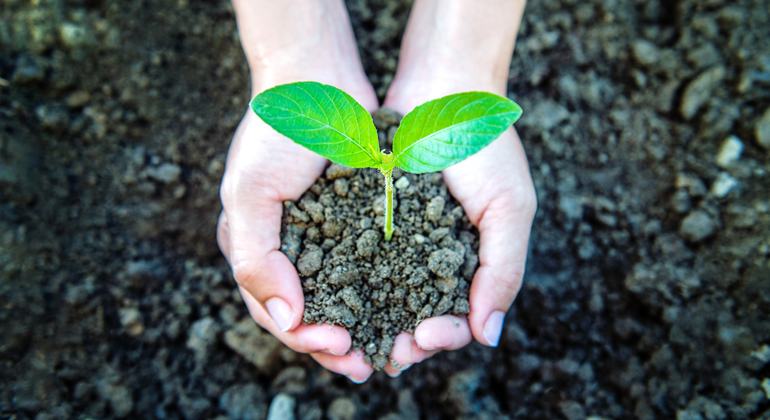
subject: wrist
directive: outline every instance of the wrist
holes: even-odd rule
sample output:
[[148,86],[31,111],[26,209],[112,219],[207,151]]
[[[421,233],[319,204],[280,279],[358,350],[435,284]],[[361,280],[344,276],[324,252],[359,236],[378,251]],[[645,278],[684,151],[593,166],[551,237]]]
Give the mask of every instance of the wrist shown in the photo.
[[504,96],[506,95],[509,70],[516,34],[523,11],[525,0],[460,0],[449,2],[438,0],[416,0],[405,33],[397,73],[389,90],[386,104],[400,112],[407,112],[417,104],[446,95],[468,91],[485,91]]
[[342,0],[234,0],[239,35],[250,70],[253,96],[264,90],[277,85],[300,81],[314,81],[332,85],[347,91],[367,108],[376,109],[376,97],[363,71],[348,14]]

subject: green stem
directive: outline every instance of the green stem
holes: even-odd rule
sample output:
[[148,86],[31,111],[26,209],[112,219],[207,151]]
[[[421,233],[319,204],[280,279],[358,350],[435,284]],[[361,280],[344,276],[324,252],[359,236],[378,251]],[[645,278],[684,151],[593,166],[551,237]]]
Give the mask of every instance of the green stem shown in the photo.
[[393,231],[393,191],[392,168],[391,170],[383,173],[385,177],[386,182],[385,183],[386,201],[385,212],[385,224],[384,228],[385,234],[385,240],[390,241],[392,237]]

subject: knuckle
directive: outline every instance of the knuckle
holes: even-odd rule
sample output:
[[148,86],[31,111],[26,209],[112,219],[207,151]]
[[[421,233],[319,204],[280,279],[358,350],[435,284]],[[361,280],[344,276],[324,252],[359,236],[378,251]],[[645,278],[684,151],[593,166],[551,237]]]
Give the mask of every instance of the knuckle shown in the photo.
[[501,289],[500,291],[502,295],[507,297],[513,300],[520,290],[522,285],[523,272],[517,270],[513,270],[506,278],[504,281],[499,282]]
[[244,287],[254,282],[258,272],[254,264],[249,261],[239,260],[235,257],[231,266],[234,278],[236,282],[240,285]]

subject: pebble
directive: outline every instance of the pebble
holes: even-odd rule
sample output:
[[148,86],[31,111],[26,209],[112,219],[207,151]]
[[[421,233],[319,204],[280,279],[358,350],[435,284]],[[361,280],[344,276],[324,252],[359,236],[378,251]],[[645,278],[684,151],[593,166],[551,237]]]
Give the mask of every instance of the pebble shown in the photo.
[[440,250],[432,252],[429,258],[428,264],[428,268],[438,276],[443,278],[447,278],[453,275],[462,264],[464,260],[459,254],[451,250],[445,249],[440,249]]
[[764,343],[764,345],[750,354],[752,357],[758,360],[764,364],[770,362],[770,346]]
[[650,66],[658,62],[659,55],[658,48],[652,43],[643,39],[638,39],[631,44],[632,52],[634,57],[637,62],[645,66]]
[[450,231],[451,230],[447,227],[441,227],[443,228],[438,228],[432,231],[429,235],[430,240],[435,243],[437,243],[442,239],[448,235],[449,235]]
[[755,127],[755,131],[756,139],[757,143],[762,147],[766,149],[770,149],[770,107],[765,112],[763,116],[757,123]]
[[353,420],[356,415],[356,406],[352,399],[341,397],[335,399],[330,405],[327,411],[327,417],[331,420]]
[[150,167],[145,170],[147,176],[158,181],[168,184],[176,182],[179,180],[182,170],[178,165],[171,163],[165,163],[155,167]]
[[387,107],[383,106],[373,113],[372,116],[374,124],[378,129],[383,130],[387,130],[390,126],[394,126],[398,125],[401,121],[402,117],[398,112]]
[[69,108],[80,108],[87,104],[90,100],[90,94],[86,91],[78,91],[69,95],[65,100],[66,103]]
[[374,230],[367,230],[358,238],[356,242],[357,252],[361,255],[365,257],[369,257],[378,249],[381,236],[379,232]]
[[727,168],[740,159],[744,146],[743,142],[736,136],[730,135],[723,143],[717,157],[717,165],[723,168]]
[[395,187],[398,189],[403,189],[407,188],[410,184],[410,180],[405,176],[401,176],[395,183]]
[[432,315],[435,316],[441,316],[453,307],[454,303],[450,295],[444,295],[438,303]]
[[88,299],[89,296],[87,287],[83,285],[71,285],[67,287],[65,294],[65,300],[69,303],[74,306],[79,306],[85,303]]
[[521,125],[539,128],[540,130],[547,131],[555,127],[565,120],[569,118],[570,114],[566,108],[553,100],[546,100],[538,103],[533,110],[521,118]]
[[45,73],[42,67],[41,67],[33,60],[25,56],[21,56],[16,62],[15,70],[12,79],[13,83],[26,84],[40,82],[45,79]]
[[227,389],[221,396],[218,403],[220,409],[227,413],[230,419],[247,420],[262,420],[264,417],[264,406],[259,402],[264,401],[263,391],[257,385],[251,383],[245,384],[234,385]]
[[451,294],[458,285],[459,281],[457,277],[450,277],[448,278],[441,278],[437,279],[435,283],[438,290],[442,293],[447,294]]
[[277,339],[257,326],[251,318],[247,316],[232,328],[225,333],[224,338],[225,344],[234,351],[256,366],[259,371],[265,372],[276,366],[275,363],[280,350],[283,346]]
[[59,34],[63,44],[68,47],[73,48],[81,46],[88,42],[88,32],[86,28],[82,26],[71,23],[63,23],[59,30]]
[[270,405],[267,417],[267,420],[295,420],[294,410],[296,403],[295,398],[285,393],[279,393],[272,401]]
[[585,410],[583,406],[579,403],[575,401],[571,401],[563,401],[559,403],[559,407],[562,414],[569,420],[581,420],[586,418]]
[[419,245],[423,244],[426,240],[425,236],[424,236],[420,234],[415,234],[414,237],[415,242]]
[[344,178],[352,176],[355,172],[354,168],[347,167],[334,162],[326,169],[325,173],[328,180],[335,180],[340,178]]
[[336,194],[341,197],[346,197],[347,195],[349,190],[349,186],[348,181],[344,178],[339,178],[334,181],[333,188]]
[[297,269],[304,277],[309,277],[315,274],[321,267],[324,253],[322,249],[316,245],[312,244],[307,244],[297,263]]
[[685,239],[691,242],[699,242],[711,236],[716,232],[717,228],[716,222],[712,219],[710,215],[704,211],[700,210],[695,210],[684,219],[679,230],[681,236]]
[[212,317],[205,317],[193,323],[189,329],[188,334],[188,339],[186,343],[186,347],[192,350],[195,354],[197,360],[204,360],[208,355],[210,348],[216,340],[217,335],[220,330],[219,326]]
[[705,71],[688,84],[684,91],[680,108],[680,112],[683,118],[687,120],[692,119],[700,108],[712,97],[712,93],[715,87],[724,79],[726,71],[724,67],[720,65]]
[[144,331],[144,327],[142,318],[141,314],[139,310],[135,308],[124,308],[119,310],[119,318],[121,324],[129,335],[136,336],[140,335]]
[[126,417],[134,409],[134,403],[131,391],[125,385],[116,385],[106,382],[101,382],[98,387],[98,392],[101,398],[109,402],[112,408],[114,416],[118,418]]
[[40,122],[41,127],[44,128],[56,130],[63,130],[69,125],[69,115],[66,109],[57,105],[45,104],[35,108],[35,114]]
[[429,221],[435,222],[440,219],[445,205],[445,201],[443,197],[437,196],[430,200],[426,207],[425,214],[425,218]]
[[722,198],[726,196],[734,187],[738,185],[738,181],[726,172],[720,172],[713,184],[712,183],[711,192],[714,196],[718,198]]

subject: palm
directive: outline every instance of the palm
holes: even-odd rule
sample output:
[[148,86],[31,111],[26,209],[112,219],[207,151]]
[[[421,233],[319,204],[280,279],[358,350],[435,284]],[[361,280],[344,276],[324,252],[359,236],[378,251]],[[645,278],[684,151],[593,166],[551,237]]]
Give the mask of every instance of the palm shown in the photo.
[[[309,353],[325,367],[359,381],[371,375],[371,367],[364,363],[362,353],[353,351],[347,354],[351,345],[350,335],[343,328],[317,325],[300,325],[304,304],[302,289],[296,269],[280,249],[280,231],[283,200],[297,200],[322,173],[328,161],[277,133],[249,110],[234,135],[228,155],[226,169],[221,190],[223,209],[219,223],[217,237],[220,248],[230,263],[243,298],[254,320],[295,351]],[[290,315],[284,317],[284,326],[275,322],[274,311],[270,309],[270,300],[281,300],[284,308],[288,307]],[[376,103],[376,99],[370,87],[362,90],[365,103]]]
[[[509,129],[487,147],[466,160],[444,170],[443,178],[453,196],[460,202],[470,220],[480,230],[481,242],[479,254],[480,266],[473,280],[470,293],[471,311],[467,319],[445,316],[425,320],[418,326],[413,338],[404,332],[396,341],[391,358],[399,365],[417,363],[441,350],[456,349],[469,343],[473,337],[485,344],[496,345],[496,339],[488,333],[487,323],[493,313],[503,314],[510,305],[521,284],[529,236],[536,200],[525,153],[515,130]],[[385,104],[404,114],[423,102],[450,94],[473,89],[438,78],[432,82],[405,80],[392,86]]]

